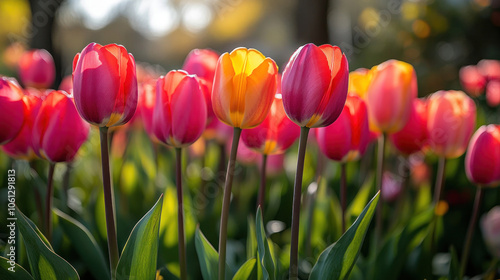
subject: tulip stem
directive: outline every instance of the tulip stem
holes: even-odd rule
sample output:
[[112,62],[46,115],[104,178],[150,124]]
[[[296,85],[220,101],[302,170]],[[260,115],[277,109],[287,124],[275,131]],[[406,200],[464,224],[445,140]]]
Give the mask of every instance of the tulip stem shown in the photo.
[[186,257],[185,236],[184,231],[183,200],[182,177],[182,148],[175,148],[176,158],[176,183],[177,189],[178,211],[178,241],[179,239],[178,248],[179,259],[180,271],[180,279],[183,280],[187,279],[187,268]]
[[439,158],[438,167],[435,189],[434,198],[434,204],[436,207],[441,198],[443,190],[445,173],[446,162],[446,158],[445,157],[441,157]]
[[[383,186],[382,182],[384,166],[384,158],[386,142],[386,136],[383,132],[378,140],[377,170],[376,185],[377,191],[380,191],[381,195],[383,192]],[[380,245],[383,223],[383,218],[382,220],[383,212],[383,205],[384,207],[383,201],[379,201],[376,208],[376,220],[375,233],[375,237],[376,249]]]
[[46,198],[45,209],[45,220],[44,218],[45,226],[45,231],[46,237],[49,242],[51,242],[52,234],[52,208],[53,186],[53,177],[55,168],[55,164],[54,162],[50,162],[48,174],[47,190],[45,200]]
[[346,223],[345,219],[346,213],[347,192],[346,173],[346,163],[342,163],[341,166],[340,188],[340,193],[341,205],[342,213],[341,211],[342,217],[342,234],[344,234],[346,229]]
[[108,127],[99,127],[100,137],[102,168],[103,186],[105,209],[108,247],[110,263],[111,279],[116,279],[116,269],[119,259],[119,255],[116,231],[115,213],[114,204],[114,195],[111,183],[109,160],[108,133]]
[[267,155],[263,153],[262,157],[261,176],[260,186],[259,191],[258,197],[257,208],[260,206],[262,214],[263,215],[265,199],[266,185],[266,171],[267,159]]
[[307,141],[308,135],[310,128],[306,127],[301,127],[299,142],[299,146],[297,163],[295,181],[294,185],[293,200],[292,216],[291,235],[291,239],[290,260],[289,279],[293,280],[298,279],[298,252],[299,230],[300,211],[301,197],[302,183],[304,163],[306,148]]
[[68,194],[69,187],[72,168],[72,162],[68,162],[67,164],[66,162],[66,169],[64,173],[63,180],[63,190],[65,198],[64,202],[67,208],[69,199]]
[[474,232],[475,225],[476,225],[480,207],[484,194],[484,189],[480,186],[478,186],[476,192],[472,215],[468,227],[468,229],[465,241],[464,249],[461,261],[460,274],[460,279],[462,279],[464,275],[466,268],[472,239]]
[[219,267],[218,276],[218,280],[225,280],[226,251],[227,233],[227,227],[230,204],[232,184],[233,180],[236,161],[237,150],[242,129],[235,127],[234,129],[231,150],[229,161],[227,169],[224,189],[222,210],[221,215],[220,229],[219,244],[219,260],[218,269]]

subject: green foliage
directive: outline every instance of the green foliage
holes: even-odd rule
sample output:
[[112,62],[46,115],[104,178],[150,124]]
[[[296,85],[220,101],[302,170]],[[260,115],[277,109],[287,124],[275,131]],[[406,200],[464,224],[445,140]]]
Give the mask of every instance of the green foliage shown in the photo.
[[19,264],[15,263],[14,268],[14,272],[11,270],[8,270],[12,267],[9,263],[10,260],[3,257],[0,257],[0,279],[19,280],[33,280],[33,277],[22,267]]
[[[205,280],[214,280],[218,279],[218,260],[219,256],[216,250],[209,242],[198,227],[195,234],[195,242],[196,250],[198,255],[198,259],[200,263],[202,275]],[[226,270],[225,274],[227,279],[231,279],[232,275],[234,274],[231,269],[226,262]]]
[[258,249],[259,261],[259,265],[262,271],[263,277],[264,280],[269,280],[277,279],[277,266],[276,262],[273,257],[269,244],[269,240],[267,239],[262,220],[262,215],[260,206],[257,211],[256,218],[256,233]]
[[256,262],[257,262],[256,258],[251,258],[242,265],[236,273],[233,278],[233,280],[245,280],[249,279],[250,276],[254,270]]

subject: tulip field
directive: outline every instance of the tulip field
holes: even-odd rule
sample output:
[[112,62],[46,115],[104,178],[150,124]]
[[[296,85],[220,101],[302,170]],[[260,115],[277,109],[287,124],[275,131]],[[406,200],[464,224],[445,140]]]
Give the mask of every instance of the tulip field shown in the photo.
[[160,72],[139,62],[122,45],[90,43],[73,57],[72,74],[64,78],[58,89],[51,89],[55,78],[54,58],[44,49],[24,50],[18,61],[18,74],[11,77],[0,74],[0,155],[2,215],[0,279],[157,279],[395,279],[499,279],[500,270],[500,126],[494,123],[500,101],[500,61],[487,59],[460,69],[460,87],[429,93],[419,91],[416,70],[410,63],[394,59],[352,70],[342,47],[309,43],[296,49],[282,68],[257,49],[241,47],[229,50],[194,49],[186,56],[182,68]]

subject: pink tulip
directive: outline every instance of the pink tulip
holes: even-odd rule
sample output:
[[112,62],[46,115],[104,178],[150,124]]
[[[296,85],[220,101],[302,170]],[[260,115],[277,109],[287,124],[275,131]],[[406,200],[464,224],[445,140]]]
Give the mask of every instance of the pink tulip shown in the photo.
[[282,85],[283,104],[288,117],[294,122],[301,127],[321,127],[330,125],[338,118],[342,111],[346,100],[348,85],[348,77],[349,73],[347,60],[345,56],[337,46],[323,45],[319,47],[310,43],[299,48],[291,57],[283,72]]
[[43,89],[51,87],[54,81],[55,77],[55,65],[51,54],[47,51],[43,49],[36,49],[29,51],[25,52],[20,59],[18,67],[20,78],[25,87],[31,87]]
[[198,81],[194,75],[190,75],[184,71],[180,70],[178,71],[171,71],[165,76],[158,79],[156,86],[156,102],[153,114],[153,130],[156,137],[162,142],[177,148],[188,146],[196,141],[201,135],[206,125],[207,111],[205,100]]
[[476,109],[474,101],[462,91],[439,91],[428,97],[428,115],[427,132],[430,146],[438,156],[448,158],[455,158],[460,156],[464,153],[471,136],[474,130],[476,118]]
[[411,107],[411,111],[409,119],[405,126],[399,131],[395,133],[390,135],[390,138],[395,147],[403,154],[408,155],[422,150],[426,146],[427,142],[427,105],[425,99],[414,99],[413,103]]
[[59,86],[59,90],[65,91],[66,92],[70,94],[73,94],[73,78],[71,75],[67,75],[69,76],[64,77]]
[[490,60],[484,59],[480,61],[479,62],[477,66],[481,74],[489,81],[496,80],[500,80],[500,61],[498,60]]
[[41,157],[53,162],[71,161],[75,156],[80,147],[86,141],[89,131],[89,126],[80,116],[77,111],[73,100],[66,92],[60,91],[51,91],[43,101],[36,118],[33,127],[33,146],[37,154]]
[[4,144],[12,140],[20,131],[23,125],[25,117],[24,116],[24,109],[23,94],[21,89],[15,80],[10,78],[0,76],[0,112],[1,110],[0,119],[0,144]]
[[489,106],[494,107],[500,105],[500,80],[493,80],[489,82],[488,83],[486,89],[486,99]]
[[155,106],[156,98],[156,80],[150,80],[140,84],[139,87],[139,95],[138,110],[141,116],[142,121],[145,129],[147,133],[150,137],[154,137],[153,120],[153,114]]
[[486,79],[479,70],[477,66],[470,65],[461,68],[459,72],[460,81],[462,85],[466,92],[470,94],[471,96],[476,97],[480,96],[484,91],[486,83]]
[[136,110],[138,95],[135,61],[133,56],[122,46],[114,44],[103,46],[96,43],[91,43],[75,56],[73,63],[73,89],[76,106],[83,119],[92,124],[102,127],[109,127],[122,125],[128,122],[133,116]]
[[213,50],[207,49],[193,49],[188,55],[185,60],[182,69],[190,74],[194,74],[205,81],[209,82],[209,87],[211,88],[213,81],[217,64],[219,58],[219,54]]
[[466,174],[470,181],[476,184],[484,186],[493,185],[497,184],[500,180],[500,125],[489,125],[485,126],[481,126],[475,133],[470,141],[466,154],[465,165]]

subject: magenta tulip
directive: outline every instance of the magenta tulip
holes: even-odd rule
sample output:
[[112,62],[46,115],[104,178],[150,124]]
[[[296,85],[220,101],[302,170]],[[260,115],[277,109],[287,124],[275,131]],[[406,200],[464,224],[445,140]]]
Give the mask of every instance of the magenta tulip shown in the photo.
[[24,116],[24,109],[23,94],[21,89],[15,80],[7,77],[0,77],[0,111],[2,112],[0,115],[0,144],[4,144],[12,140],[20,131],[23,125],[25,117]]
[[20,78],[25,87],[32,87],[42,89],[50,88],[54,81],[55,77],[55,66],[54,61],[51,54],[47,51],[43,49],[36,49],[29,51],[25,52],[20,59],[18,67]]
[[500,180],[500,125],[487,125],[479,128],[472,137],[467,150],[465,162],[465,168],[467,176],[471,182],[483,186],[496,185]]

